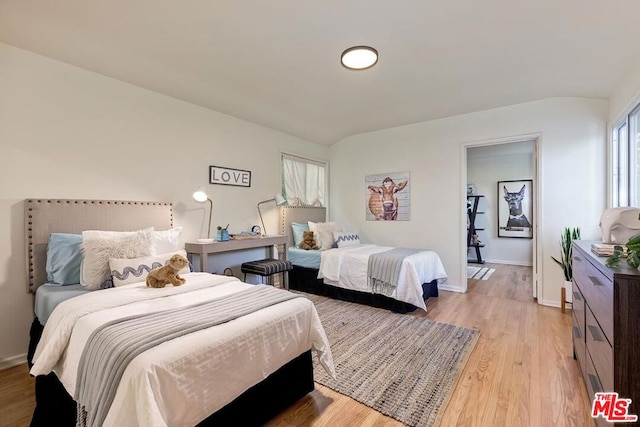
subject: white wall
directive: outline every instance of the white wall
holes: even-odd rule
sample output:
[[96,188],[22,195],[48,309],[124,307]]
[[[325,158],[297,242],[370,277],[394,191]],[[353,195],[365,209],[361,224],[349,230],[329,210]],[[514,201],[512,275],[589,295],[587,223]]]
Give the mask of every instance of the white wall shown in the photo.
[[[542,163],[539,180],[541,216],[540,264],[542,285],[538,299],[543,304],[559,306],[562,272],[549,256],[558,254],[559,236],[564,227],[570,225],[581,227],[585,239],[597,238],[599,234],[598,222],[605,203],[605,137],[608,103],[603,100],[572,98],[554,98],[410,125],[349,137],[331,147],[331,219],[357,226],[364,241],[383,244],[434,249],[438,252],[449,275],[448,286],[463,289],[466,247],[465,220],[466,169],[462,167],[462,145],[474,141],[509,139],[515,136],[541,134],[539,159]],[[407,170],[411,175],[411,222],[367,222],[364,215],[365,197],[363,187],[364,175]]]
[[615,126],[622,116],[629,113],[631,109],[640,102],[640,57],[637,62],[629,71],[629,72],[618,85],[610,98],[609,121],[609,125]]
[[[203,184],[214,201],[213,228],[218,224],[230,224],[230,231],[237,232],[259,223],[256,207],[257,202],[271,197],[280,190],[280,151],[327,160],[329,148],[199,107],[5,45],[0,45],[0,139],[3,163],[0,173],[0,285],[0,368],[22,361],[27,349],[29,327],[33,317],[33,296],[26,292],[23,200],[27,198],[71,198],[168,201],[174,203],[174,223],[184,227],[182,241],[192,241],[206,233],[205,204],[198,204],[191,199],[192,191]],[[251,188],[207,184],[209,164],[252,171]],[[263,205],[263,211],[267,232],[277,232],[276,206]],[[221,258],[212,266],[219,271],[225,266],[243,262],[240,256]]]
[[[476,215],[476,227],[485,229],[477,232],[482,243],[487,246],[480,248],[482,258],[489,262],[531,266],[533,258],[533,243],[531,239],[519,238],[498,238],[497,234],[498,226],[497,216],[498,204],[505,202],[497,187],[497,181],[520,180],[532,179],[534,175],[532,153],[518,153],[508,154],[508,143],[490,146],[472,147],[467,150],[467,182],[475,184],[477,188],[477,194],[485,195],[479,201],[478,210],[485,213]],[[476,259],[475,249],[470,247],[469,258]],[[500,154],[500,147],[504,147],[504,154]],[[533,142],[529,142],[531,152],[533,148]]]

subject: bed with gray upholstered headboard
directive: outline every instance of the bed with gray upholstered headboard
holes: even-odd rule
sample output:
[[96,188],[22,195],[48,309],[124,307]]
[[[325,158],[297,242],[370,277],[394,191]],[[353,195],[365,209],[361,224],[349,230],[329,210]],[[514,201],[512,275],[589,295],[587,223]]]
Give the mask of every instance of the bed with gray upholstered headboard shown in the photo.
[[27,254],[27,269],[28,287],[30,291],[35,293],[38,287],[45,283],[47,278],[46,270],[47,246],[51,233],[73,233],[78,234],[85,230],[100,230],[129,231],[153,227],[157,230],[164,230],[173,227],[173,204],[168,202],[137,201],[92,200],[52,199],[26,199],[25,204],[25,231]]
[[[147,372],[167,372],[163,379],[149,378],[149,383],[163,383],[163,388],[131,396],[137,403],[145,396],[160,396],[135,407],[157,408],[167,425],[182,424],[194,425],[202,421],[208,425],[261,424],[314,388],[311,348],[329,347],[329,343],[309,342],[309,336],[320,336],[315,328],[304,332],[305,338],[291,339],[290,332],[294,327],[286,327],[286,339],[279,336],[276,328],[262,329],[265,325],[294,323],[299,313],[317,316],[311,302],[302,297],[277,303],[278,309],[262,308],[234,320],[234,333],[244,342],[260,337],[257,351],[252,347],[226,361],[229,350],[219,350],[219,340],[192,336],[216,328],[230,328],[228,322],[170,339],[163,338],[162,346],[152,347],[135,357],[137,361],[148,360]],[[181,297],[197,299],[199,307],[203,302],[217,304],[218,288],[236,293],[260,291],[282,293],[264,285],[251,286],[234,278],[203,273],[185,273],[186,283],[181,287],[147,288],[143,280],[108,289],[87,290],[65,296],[63,312],[54,308],[44,328],[36,317],[31,327],[28,360],[32,373],[36,372],[36,405],[31,426],[74,425],[76,421],[76,403],[69,393],[69,373],[79,371],[74,364],[64,367],[84,354],[82,337],[88,337],[87,324],[80,320],[95,314],[102,318],[107,312],[122,311],[127,321],[139,309],[141,316],[161,314],[168,304],[175,310]],[[173,205],[165,202],[93,200],[28,199],[25,203],[25,218],[26,260],[29,290],[39,296],[47,287],[47,247],[51,233],[79,234],[87,230],[130,231],[154,228],[153,232],[173,228]],[[65,362],[58,361],[53,370],[45,368],[50,360],[47,348],[60,346],[57,341],[58,331],[73,331],[64,350]],[[175,396],[185,395],[172,378],[186,378],[195,393],[203,399],[194,410],[189,401],[174,401]],[[113,420],[113,413],[135,419],[118,402],[130,400],[117,397],[121,390],[136,389],[127,383],[121,383],[113,401],[118,410],[109,410],[106,420]],[[258,369],[246,369],[243,354],[264,354],[264,366],[252,364]],[[212,393],[208,388],[229,390],[224,405],[207,400],[219,392]],[[228,385],[228,378],[206,373],[209,365],[218,371],[228,372],[235,378],[232,385]],[[63,323],[78,310],[83,313],[76,323]],[[172,369],[182,366],[196,373],[175,374]],[[115,305],[127,295],[134,297],[123,305]],[[162,305],[148,312],[142,308],[156,303]],[[185,363],[165,364],[165,357]],[[270,342],[288,344],[272,349]],[[201,358],[205,348],[209,349],[210,357]],[[176,359],[172,346],[179,350],[180,358]],[[195,344],[194,353],[183,352]],[[317,317],[308,324],[321,323]],[[116,371],[112,366],[100,371]],[[39,342],[44,344],[33,354]],[[243,334],[249,334],[253,339],[245,339]],[[122,377],[135,378],[137,373]],[[243,370],[243,375],[237,376],[237,370]],[[80,286],[74,284],[57,289]],[[265,379],[264,372],[273,373]],[[96,333],[100,326],[93,323]],[[201,322],[198,317],[191,325]],[[48,357],[37,358],[44,352]]]
[[[328,296],[335,298],[374,306],[389,309],[396,312],[404,313],[416,310],[417,306],[407,301],[409,298],[403,297],[402,300],[368,290],[366,285],[359,285],[357,290],[350,284],[346,284],[340,281],[330,281],[320,278],[319,273],[324,251],[339,251],[340,249],[333,249],[321,248],[321,250],[303,250],[296,246],[293,235],[298,232],[298,240],[300,232],[309,222],[331,224],[326,222],[326,208],[319,207],[280,206],[280,233],[288,236],[288,257],[293,265],[293,270],[289,274],[289,285],[291,289]],[[431,270],[424,275],[430,277],[421,286],[419,280],[405,286],[415,289],[411,298],[417,305],[430,297],[438,297],[438,283],[446,276],[438,256],[432,251],[424,251],[417,255],[417,261],[424,263],[418,268],[424,271]],[[368,270],[350,277],[358,276],[357,282],[368,282]],[[350,256],[357,256],[353,253],[344,255],[345,259]],[[364,266],[368,265],[365,259]],[[426,257],[430,260],[425,262]]]

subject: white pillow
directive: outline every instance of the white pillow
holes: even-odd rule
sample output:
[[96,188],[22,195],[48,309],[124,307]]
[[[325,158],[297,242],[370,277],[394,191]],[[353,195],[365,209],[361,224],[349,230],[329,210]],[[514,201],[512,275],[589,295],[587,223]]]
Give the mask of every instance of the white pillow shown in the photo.
[[175,227],[171,229],[159,231],[150,231],[152,246],[152,255],[164,254],[177,251],[179,248],[179,238],[183,227]]
[[87,240],[98,239],[108,239],[126,236],[130,236],[140,232],[149,232],[154,230],[154,227],[149,227],[144,229],[135,231],[117,231],[95,230],[88,230],[82,231],[82,236],[83,242]]
[[[132,283],[145,281],[147,276],[152,269],[158,268],[166,265],[171,257],[176,254],[180,255],[186,258],[187,256],[185,249],[168,253],[144,257],[129,259],[125,259],[109,258],[109,266],[114,286],[119,286]],[[188,263],[187,266],[178,272],[178,274],[185,274],[191,271]]]
[[314,237],[318,246],[320,250],[326,250],[332,248],[334,243],[333,232],[335,231],[337,232],[342,231],[342,227],[335,222],[322,222],[316,223],[309,221],[308,223],[310,231],[314,231]]
[[[151,255],[151,238],[148,230],[143,230],[136,232],[83,232],[83,244],[84,258],[81,265],[80,272],[80,284],[85,287],[92,290],[99,289],[105,286],[105,282],[110,281],[109,258],[133,258]],[[112,236],[110,237],[96,237],[94,236]],[[88,236],[85,240],[85,234]]]
[[338,248],[346,247],[348,246],[359,245],[360,243],[359,235],[354,232],[333,232],[333,236],[336,244]]

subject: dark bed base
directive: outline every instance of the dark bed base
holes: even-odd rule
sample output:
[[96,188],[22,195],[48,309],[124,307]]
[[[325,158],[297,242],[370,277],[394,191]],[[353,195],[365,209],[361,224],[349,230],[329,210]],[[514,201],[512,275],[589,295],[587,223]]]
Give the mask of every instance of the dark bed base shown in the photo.
[[[200,423],[197,427],[204,427],[226,425],[257,426],[261,425],[314,389],[312,357],[310,349],[286,364],[261,382],[249,389],[233,401]],[[54,373],[48,375],[36,377],[35,395],[36,399],[36,405],[30,426],[76,426],[76,403],[66,391]],[[29,367],[31,367],[33,354],[43,328],[36,318],[31,328],[28,358]]]
[[[317,278],[318,270],[304,267],[294,266],[293,270],[289,272],[289,283],[290,289],[321,295],[336,299],[363,304],[371,306],[390,310],[399,313],[405,313],[414,311],[418,308],[411,304],[393,299],[380,294],[367,293],[340,288],[325,284],[322,280]],[[422,285],[423,291],[423,297],[425,300],[430,297],[438,297],[438,292],[437,281],[433,281]]]

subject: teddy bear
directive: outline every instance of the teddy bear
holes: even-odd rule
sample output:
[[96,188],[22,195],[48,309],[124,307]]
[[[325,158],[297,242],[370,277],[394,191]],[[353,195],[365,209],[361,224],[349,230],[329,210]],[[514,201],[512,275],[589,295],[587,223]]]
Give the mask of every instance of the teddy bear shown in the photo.
[[311,250],[315,250],[319,249],[315,242],[314,237],[314,232],[312,231],[304,231],[303,234],[303,239],[299,245],[300,249]]
[[171,284],[174,286],[179,286],[184,284],[186,280],[178,275],[179,271],[188,265],[188,260],[184,257],[178,254],[174,254],[168,261],[167,265],[151,270],[146,279],[146,287],[163,288],[167,284]]

